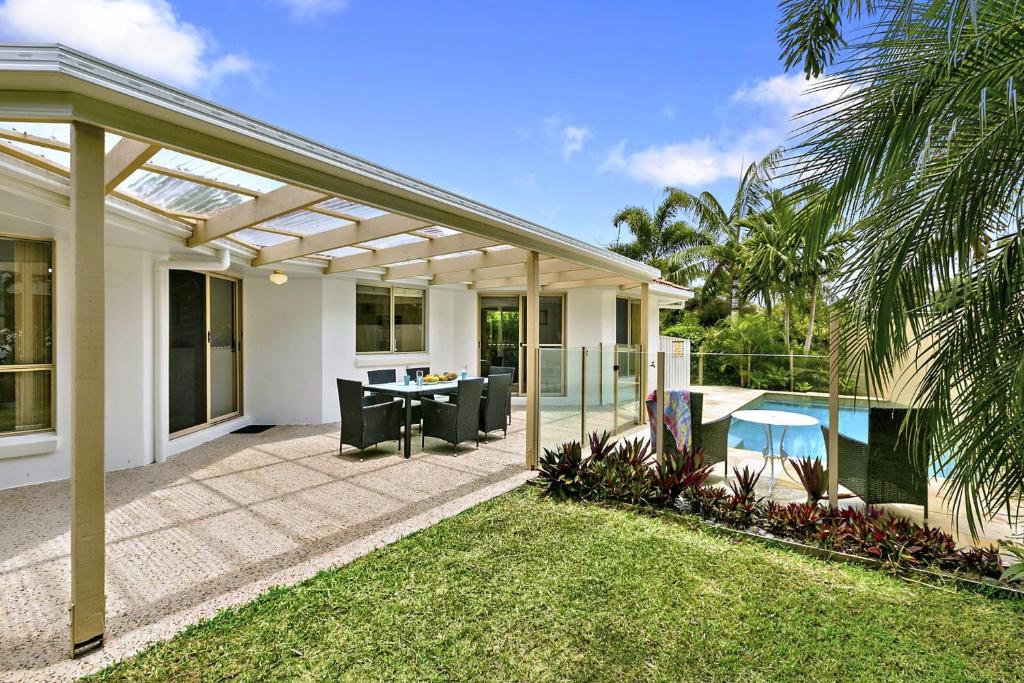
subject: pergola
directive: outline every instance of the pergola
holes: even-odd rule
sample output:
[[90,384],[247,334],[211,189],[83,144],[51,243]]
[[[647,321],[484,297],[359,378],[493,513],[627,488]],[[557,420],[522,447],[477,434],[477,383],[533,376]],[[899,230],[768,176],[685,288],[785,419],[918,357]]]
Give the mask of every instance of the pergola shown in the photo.
[[[13,122],[0,127],[0,153],[69,183],[71,221],[74,233],[74,334],[71,556],[72,575],[71,624],[73,649],[79,653],[102,644],[104,625],[104,402],[95,398],[104,395],[104,223],[107,204],[130,203],[187,227],[189,247],[218,246],[269,270],[280,263],[321,269],[325,275],[359,270],[368,278],[466,286],[479,289],[525,288],[527,305],[526,366],[528,386],[538,386],[539,300],[542,291],[599,286],[640,291],[642,347],[648,348],[649,291],[662,287],[655,269],[261,122],[61,46],[0,45],[0,121]],[[536,467],[539,447],[539,392],[532,391],[527,402],[527,465]]]

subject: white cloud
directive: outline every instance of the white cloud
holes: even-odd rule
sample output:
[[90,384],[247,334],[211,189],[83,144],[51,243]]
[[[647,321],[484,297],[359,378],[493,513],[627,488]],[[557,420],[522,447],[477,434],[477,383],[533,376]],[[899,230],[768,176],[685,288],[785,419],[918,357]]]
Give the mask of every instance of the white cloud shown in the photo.
[[541,122],[544,135],[548,142],[557,147],[563,160],[567,162],[576,154],[582,151],[587,141],[593,137],[592,131],[587,127],[566,122],[561,116],[553,115],[544,118]]
[[561,152],[563,160],[568,161],[575,154],[582,151],[584,145],[587,140],[593,136],[589,128],[581,126],[567,125],[561,130],[562,143]]
[[209,88],[227,76],[253,74],[256,65],[248,58],[232,53],[217,55],[210,39],[195,25],[181,21],[167,0],[4,0],[0,6],[0,34],[9,39],[61,43],[159,79],[190,88]]
[[349,8],[349,0],[276,0],[280,3],[288,7],[291,11],[293,18],[300,20],[308,20],[320,17],[324,15],[343,11]]
[[[662,187],[668,185],[703,186],[725,178],[739,178],[747,165],[760,159],[774,148],[785,143],[793,127],[792,117],[796,113],[834,101],[846,91],[844,87],[807,81],[800,75],[780,75],[740,87],[729,98],[732,105],[727,112],[733,124],[717,133],[631,151],[627,149],[627,141],[622,141],[609,149],[599,170],[624,173],[634,180]],[[738,127],[735,122],[738,118],[742,123]]]
[[745,166],[759,159],[778,144],[777,132],[771,129],[757,129],[746,133],[730,142],[704,137],[680,143],[648,147],[644,149],[627,153],[625,140],[610,148],[600,171],[622,171],[635,180],[663,187],[669,185],[702,186],[724,178],[739,178]]
[[838,99],[846,91],[844,87],[814,80],[807,80],[800,74],[783,74],[741,87],[729,99],[735,103],[762,105],[781,110],[788,118],[800,112],[819,106],[828,104]]

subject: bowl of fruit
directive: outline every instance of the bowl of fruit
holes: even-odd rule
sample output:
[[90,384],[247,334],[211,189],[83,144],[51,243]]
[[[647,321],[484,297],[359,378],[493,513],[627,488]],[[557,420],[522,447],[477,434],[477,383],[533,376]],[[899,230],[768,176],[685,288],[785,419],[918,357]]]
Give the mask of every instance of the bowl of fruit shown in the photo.
[[435,384],[443,380],[440,376],[433,374],[428,374],[423,377],[424,384]]
[[458,373],[449,371],[449,372],[444,373],[443,378],[447,381],[454,381],[459,377]]

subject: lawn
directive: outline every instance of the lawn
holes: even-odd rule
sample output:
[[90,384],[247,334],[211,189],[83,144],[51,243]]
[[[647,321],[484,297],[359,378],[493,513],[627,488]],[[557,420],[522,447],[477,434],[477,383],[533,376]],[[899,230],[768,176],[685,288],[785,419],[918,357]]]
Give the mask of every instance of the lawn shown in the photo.
[[625,511],[546,500],[527,488],[500,497],[338,569],[323,572],[300,585],[272,590],[248,605],[225,612],[94,676],[101,681],[344,680],[415,680],[760,681],[1017,680],[1024,675],[1024,604],[907,582],[873,570],[828,563],[752,542],[738,542],[679,521],[649,518]]

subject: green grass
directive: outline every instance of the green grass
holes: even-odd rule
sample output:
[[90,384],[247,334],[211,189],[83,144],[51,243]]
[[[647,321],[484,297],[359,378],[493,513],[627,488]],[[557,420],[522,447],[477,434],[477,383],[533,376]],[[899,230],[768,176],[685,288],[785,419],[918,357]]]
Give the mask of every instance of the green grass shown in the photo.
[[534,490],[520,490],[477,507],[339,569],[323,572],[300,585],[272,590],[246,606],[227,611],[96,675],[96,681],[348,680],[827,681],[889,681],[1017,680],[1024,675],[1024,604],[907,582],[874,570],[828,563],[752,542],[739,542],[677,521],[651,518],[625,511],[544,500]]

